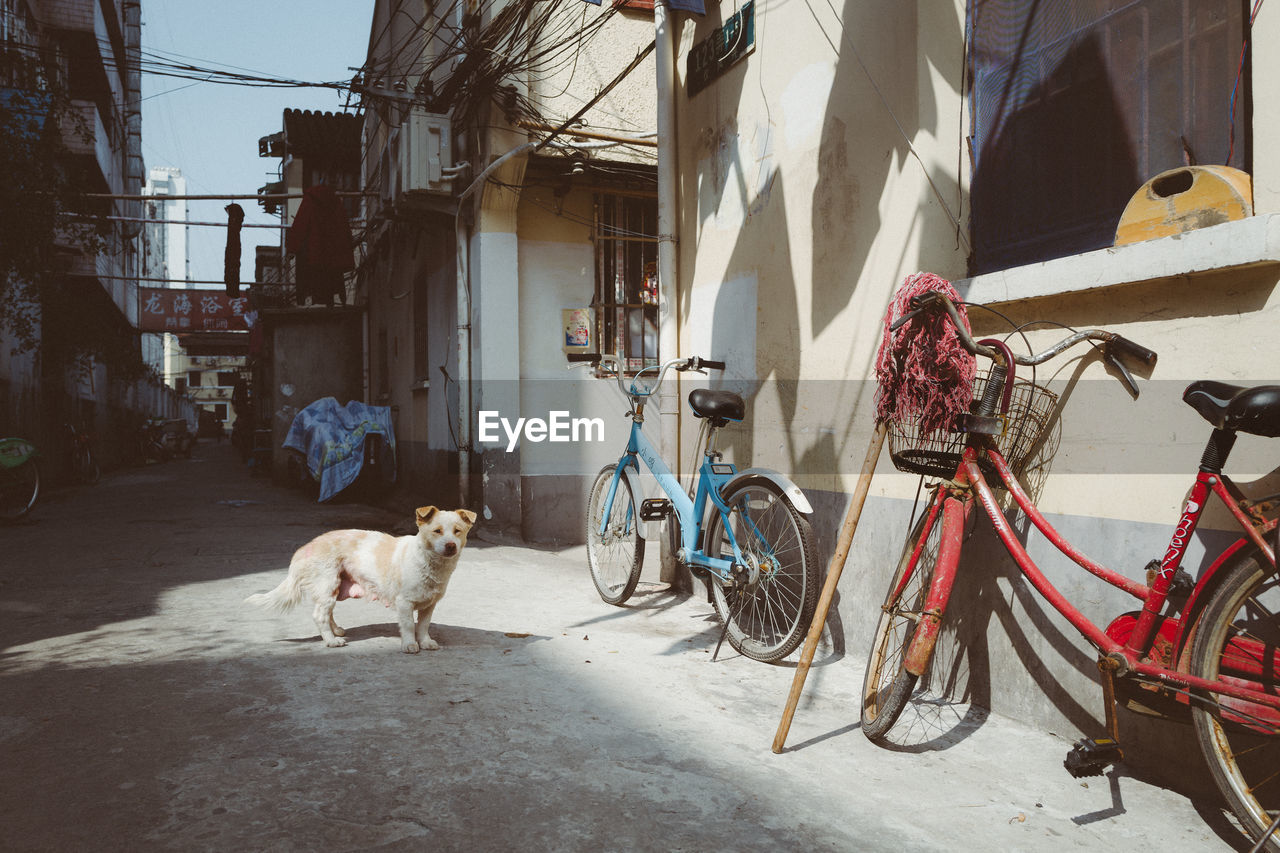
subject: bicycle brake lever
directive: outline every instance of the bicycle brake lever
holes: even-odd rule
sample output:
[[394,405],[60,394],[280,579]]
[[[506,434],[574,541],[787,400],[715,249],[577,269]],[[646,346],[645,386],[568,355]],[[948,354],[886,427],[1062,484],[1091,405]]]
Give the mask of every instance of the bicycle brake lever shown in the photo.
[[901,316],[890,325],[890,332],[896,332],[899,328],[912,319],[925,311],[927,307],[920,307]]
[[1103,345],[1103,358],[1106,364],[1113,368],[1119,375],[1120,379],[1134,399],[1139,398],[1139,389],[1129,370],[1117,356],[1113,353],[1108,345]]

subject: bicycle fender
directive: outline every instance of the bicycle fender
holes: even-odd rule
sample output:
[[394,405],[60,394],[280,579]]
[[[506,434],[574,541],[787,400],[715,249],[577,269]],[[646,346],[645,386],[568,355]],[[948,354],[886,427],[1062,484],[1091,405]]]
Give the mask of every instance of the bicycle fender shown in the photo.
[[789,499],[796,510],[803,514],[808,515],[813,513],[813,508],[801,489],[785,475],[773,470],[761,468],[750,468],[740,472],[721,489],[721,494],[726,494],[734,487],[743,481],[757,477],[766,479],[774,483],[785,495]]

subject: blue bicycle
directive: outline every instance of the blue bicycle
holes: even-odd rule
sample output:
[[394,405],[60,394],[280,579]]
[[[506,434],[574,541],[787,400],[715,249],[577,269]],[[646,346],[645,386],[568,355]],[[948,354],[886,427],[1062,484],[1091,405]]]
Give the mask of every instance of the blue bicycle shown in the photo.
[[[690,392],[689,403],[694,415],[703,421],[698,442],[703,456],[693,486],[686,492],[643,432],[645,404],[661,385],[669,369],[687,371],[724,370],[724,363],[691,356],[644,369],[627,379],[616,355],[568,354],[569,361],[590,363],[605,375],[612,375],[629,401],[632,425],[624,455],[598,473],[589,495],[587,528],[588,562],[597,591],[605,602],[620,606],[634,593],[641,573],[645,546],[643,523],[675,520],[668,528],[676,558],[704,581],[731,646],[746,657],[770,663],[789,655],[805,637],[816,607],[818,582],[810,525],[804,516],[813,512],[802,491],[784,475],[761,467],[739,471],[716,450],[716,434],[729,423],[743,421],[745,408],[742,398],[731,391],[699,389]],[[643,460],[666,497],[641,499],[639,464]]]

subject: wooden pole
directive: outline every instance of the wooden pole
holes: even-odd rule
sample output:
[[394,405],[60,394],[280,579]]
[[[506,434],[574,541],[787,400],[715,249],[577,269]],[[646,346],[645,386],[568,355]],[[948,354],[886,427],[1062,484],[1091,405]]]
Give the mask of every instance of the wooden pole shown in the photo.
[[794,677],[791,689],[772,747],[773,753],[781,753],[818,643],[854,536],[882,447],[886,431],[885,422],[879,422],[869,445],[860,476],[841,528],[835,551],[828,566],[827,575]]

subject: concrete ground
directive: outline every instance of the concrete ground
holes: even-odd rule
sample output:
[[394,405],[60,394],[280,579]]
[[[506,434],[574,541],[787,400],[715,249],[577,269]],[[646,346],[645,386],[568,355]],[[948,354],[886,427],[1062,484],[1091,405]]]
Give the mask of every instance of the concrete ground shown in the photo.
[[366,601],[344,601],[336,611],[351,644],[325,649],[304,608],[282,617],[242,605],[245,596],[277,584],[294,549],[323,530],[352,526],[408,529],[411,507],[397,513],[355,504],[321,505],[247,474],[225,445],[201,444],[193,458],[108,474],[98,485],[57,490],[43,499],[30,521],[0,528],[0,847],[6,850],[839,850],[1247,850],[1215,802],[1191,798],[1119,771],[1084,782],[1061,769],[1069,741],[961,706],[909,707],[897,749],[876,748],[857,729],[863,660],[821,651],[782,756],[769,750],[795,670],[741,659],[727,647],[712,661],[718,631],[710,605],[646,584],[624,609],[602,604],[589,581],[583,549],[543,550],[473,536],[431,630],[444,648],[411,656],[401,653],[391,612]]

